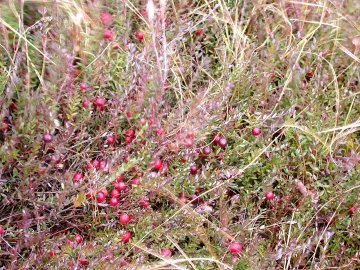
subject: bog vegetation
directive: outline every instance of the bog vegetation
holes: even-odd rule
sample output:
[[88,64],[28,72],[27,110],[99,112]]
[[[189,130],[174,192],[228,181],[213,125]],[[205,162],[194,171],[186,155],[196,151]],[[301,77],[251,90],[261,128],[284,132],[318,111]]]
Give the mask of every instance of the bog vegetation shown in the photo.
[[360,49],[359,0],[292,1],[288,0],[182,0],[112,1],[108,0],[40,1],[0,1],[0,269],[328,269],[358,269],[360,256],[359,205],[360,153]]

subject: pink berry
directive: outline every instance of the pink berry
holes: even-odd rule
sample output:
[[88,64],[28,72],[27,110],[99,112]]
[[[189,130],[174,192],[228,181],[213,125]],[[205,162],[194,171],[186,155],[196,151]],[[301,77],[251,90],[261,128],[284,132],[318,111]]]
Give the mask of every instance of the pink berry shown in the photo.
[[196,175],[198,171],[198,168],[196,164],[194,164],[190,166],[190,174],[192,175]]
[[118,190],[121,191],[125,191],[127,189],[127,185],[123,182],[114,182],[113,187]]
[[88,86],[87,85],[86,83],[82,82],[79,84],[80,89],[82,90],[86,90]]
[[94,159],[91,163],[94,168],[99,169],[100,163],[100,161],[95,159],[95,161]]
[[158,171],[162,169],[163,167],[163,162],[159,159],[155,161],[153,167],[154,169]]
[[231,243],[229,247],[229,251],[234,254],[240,253],[243,249],[243,246],[238,242],[233,242],[235,243]]
[[129,129],[125,131],[125,134],[126,136],[131,138],[135,136],[135,131],[131,129]]
[[131,232],[127,231],[122,235],[121,240],[126,243],[130,241],[129,240],[133,237],[132,236]]
[[147,199],[149,198],[143,197],[139,199],[139,205],[144,208],[147,208],[150,204],[149,200]]
[[96,106],[98,109],[102,109],[104,106],[106,101],[105,98],[101,97],[96,97],[94,101],[95,108]]
[[0,224],[0,235],[4,233],[4,229]]
[[107,143],[109,144],[113,144],[115,142],[115,138],[114,135],[108,135],[107,138]]
[[97,167],[101,170],[104,170],[105,169],[107,164],[105,160],[101,160],[99,163],[99,167]]
[[352,215],[356,212],[357,208],[355,205],[353,206],[350,208],[349,208],[348,212],[351,216]]
[[82,105],[85,109],[86,108],[89,106],[89,101],[88,100],[84,100],[82,103]]
[[185,146],[189,148],[193,146],[193,139],[191,138],[186,138],[184,142]]
[[142,41],[144,37],[144,33],[140,32],[137,32],[136,35],[137,39],[141,41],[141,39]]
[[113,38],[113,32],[109,29],[105,29],[103,32],[103,37],[104,39],[108,39],[109,40]]
[[140,179],[138,178],[133,178],[131,184],[132,182],[132,186],[139,186],[140,184]]
[[120,194],[119,190],[118,190],[114,188],[111,192],[111,196],[113,197],[117,197],[116,198],[120,196]]
[[218,144],[220,147],[224,149],[227,145],[227,141],[226,138],[223,137],[219,140]]
[[113,16],[110,14],[106,12],[102,12],[100,15],[100,19],[103,24],[109,25],[111,24],[113,20]]
[[257,136],[261,134],[261,129],[257,127],[254,127],[252,130],[252,134],[255,136]]
[[131,137],[125,137],[125,142],[126,144],[130,144],[132,142],[133,138]]
[[75,236],[75,240],[77,244],[80,244],[83,240],[82,236],[80,234],[76,234]]
[[77,182],[81,181],[82,177],[83,179],[83,174],[79,172],[75,173],[73,176],[73,180]]
[[172,255],[172,250],[169,248],[164,248],[166,249],[162,249],[161,252],[162,256],[166,258],[171,257]]
[[100,191],[100,192],[97,193],[97,198],[96,196],[97,202],[99,202],[100,203],[105,201],[106,197],[104,193]]
[[130,216],[128,214],[124,213],[125,214],[121,214],[119,217],[119,222],[123,225],[125,225],[129,223],[130,221]]
[[48,143],[52,141],[53,139],[52,135],[48,133],[46,134],[44,134],[43,137],[43,141],[46,143]]
[[163,135],[165,132],[164,128],[158,128],[156,131],[156,135],[159,136]]
[[266,191],[265,196],[266,200],[272,200],[275,196],[273,192],[271,191],[267,192]]
[[118,205],[119,202],[117,197],[112,197],[109,202],[110,205],[114,207]]

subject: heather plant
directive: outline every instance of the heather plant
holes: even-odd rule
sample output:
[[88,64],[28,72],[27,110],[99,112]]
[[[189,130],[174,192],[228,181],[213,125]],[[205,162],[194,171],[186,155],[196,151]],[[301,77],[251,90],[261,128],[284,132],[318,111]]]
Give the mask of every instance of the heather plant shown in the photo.
[[359,2],[354,0],[342,1],[235,0],[195,1],[140,0],[130,1],[4,1],[0,3],[0,254],[0,269],[359,269],[359,226],[360,126],[359,71],[360,35],[358,21]]

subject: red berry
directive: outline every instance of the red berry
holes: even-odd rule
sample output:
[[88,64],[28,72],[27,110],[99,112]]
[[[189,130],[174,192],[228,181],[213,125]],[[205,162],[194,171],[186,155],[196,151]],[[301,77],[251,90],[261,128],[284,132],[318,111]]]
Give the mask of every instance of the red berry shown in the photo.
[[109,144],[113,144],[115,141],[115,137],[112,135],[108,135],[107,138],[107,143]]
[[111,196],[113,197],[117,197],[116,198],[120,196],[120,194],[119,190],[114,188],[111,192]]
[[233,242],[235,243],[231,243],[229,247],[229,251],[234,254],[239,253],[243,250],[243,246],[238,242]]
[[81,181],[82,177],[83,179],[83,174],[79,172],[75,173],[73,176],[73,180],[77,182]]
[[115,182],[121,183],[119,182],[123,182],[124,178],[123,174],[122,174],[118,176],[117,176],[115,180],[117,181]]
[[126,243],[130,241],[129,240],[133,237],[132,236],[131,232],[127,231],[122,235],[121,240]]
[[266,200],[272,200],[275,196],[273,192],[271,191],[267,192],[266,191],[265,196]]
[[126,136],[131,138],[135,136],[135,131],[131,129],[129,129],[125,131],[125,134]]
[[91,163],[94,168],[99,169],[100,163],[100,161],[95,159],[95,161],[94,159]]
[[164,128],[158,128],[156,131],[156,135],[159,136],[163,135],[165,132]]
[[112,197],[109,202],[110,205],[114,207],[118,205],[119,201],[117,197]]
[[226,138],[223,137],[219,140],[218,144],[220,147],[224,149],[227,145],[227,141]]
[[113,32],[109,29],[105,29],[103,32],[103,38],[106,39],[112,39],[113,37]]
[[255,136],[257,136],[261,134],[261,129],[257,127],[254,127],[252,130],[252,134]]
[[57,255],[57,253],[53,251],[49,251],[48,254],[49,256],[53,256]]
[[141,118],[140,120],[140,124],[145,125],[146,123],[146,119],[145,118]]
[[52,141],[53,139],[52,135],[48,133],[46,134],[44,134],[43,137],[43,141],[46,143],[48,143]]
[[101,97],[96,97],[94,101],[94,103],[95,107],[99,109],[103,109],[104,106],[106,101],[105,98]]
[[85,109],[86,108],[89,106],[89,101],[88,100],[84,100],[82,103],[82,105]]
[[84,259],[80,259],[78,260],[80,264],[80,265],[85,266],[89,264],[88,260]]
[[89,170],[90,170],[94,167],[93,166],[91,163],[87,163],[86,165],[86,169]]
[[140,206],[144,208],[148,207],[150,204],[149,200],[147,199],[149,198],[143,197],[141,199],[140,197],[139,204]]
[[132,185],[135,186],[139,186],[140,184],[140,179],[139,178],[136,178],[132,179]]
[[201,36],[203,32],[202,33],[202,29],[197,29],[195,32],[196,36]]
[[208,146],[204,147],[202,150],[202,154],[206,156],[210,155],[211,151],[211,148]]
[[90,191],[86,193],[86,197],[89,199],[93,199],[94,197],[94,193],[91,191]]
[[166,258],[171,257],[172,255],[172,250],[169,248],[164,248],[166,249],[162,249],[161,252],[162,256]]
[[198,168],[196,164],[194,164],[190,166],[190,174],[195,175],[197,174],[198,170]]
[[130,144],[131,143],[133,139],[130,137],[125,137],[125,142],[126,144]]
[[4,233],[4,229],[0,224],[0,235]]
[[186,138],[184,142],[185,146],[189,148],[193,146],[193,139],[189,138]]
[[113,17],[112,15],[106,12],[102,12],[100,15],[100,19],[102,23],[108,25],[112,23]]
[[355,205],[353,206],[350,208],[349,208],[348,212],[351,216],[352,215],[356,212],[357,208]]
[[141,41],[141,39],[142,41],[144,37],[144,33],[140,32],[137,32],[136,35],[137,39]]
[[77,244],[80,244],[83,240],[82,236],[80,234],[76,234],[75,236],[75,240]]
[[159,159],[155,161],[153,167],[154,169],[158,171],[162,169],[163,167],[163,162]]
[[105,169],[107,164],[106,161],[102,160],[99,162],[99,164],[98,168],[101,170],[104,170]]
[[100,191],[100,192],[97,193],[97,198],[96,196],[97,202],[99,202],[100,203],[105,201],[106,197],[104,193]]
[[123,225],[125,225],[129,223],[130,221],[130,216],[128,214],[124,213],[125,214],[121,214],[119,217],[119,222]]
[[82,82],[79,84],[80,89],[82,90],[86,90],[88,86],[87,85],[86,83]]
[[115,42],[113,45],[113,49],[119,49],[121,46],[119,42]]
[[101,188],[99,191],[103,193],[105,196],[105,197],[109,197],[107,196],[109,195],[107,190],[104,186],[104,188]]
[[127,187],[127,185],[123,182],[114,182],[113,187],[118,190],[121,191],[125,191]]
[[218,144],[221,139],[221,135],[219,134],[217,134],[213,136],[213,142],[216,146]]

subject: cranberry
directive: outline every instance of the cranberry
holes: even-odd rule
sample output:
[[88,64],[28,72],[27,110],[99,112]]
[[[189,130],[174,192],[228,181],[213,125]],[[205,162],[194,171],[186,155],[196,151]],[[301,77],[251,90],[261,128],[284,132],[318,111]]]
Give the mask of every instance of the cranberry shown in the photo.
[[252,134],[255,136],[257,136],[261,134],[261,129],[257,127],[254,127],[252,130]]
[[140,179],[139,178],[136,178],[132,179],[132,185],[135,186],[139,186],[140,184]]
[[153,167],[154,169],[158,171],[162,169],[163,167],[163,162],[159,159],[155,161]]
[[103,32],[103,38],[105,39],[109,39],[109,40],[113,38],[113,32],[109,29],[105,29]]
[[130,144],[132,141],[133,140],[132,137],[125,137],[125,142],[126,144]]
[[118,190],[121,191],[125,191],[127,187],[127,185],[123,182],[114,182],[113,187]]
[[0,235],[4,233],[4,229],[0,224]]
[[121,214],[119,217],[119,222],[123,225],[125,225],[129,223],[130,221],[130,216],[128,214],[124,213],[125,214]]
[[198,171],[198,168],[196,164],[194,164],[190,166],[190,174],[192,175],[196,175]]
[[95,107],[99,109],[103,109],[104,106],[106,101],[105,98],[101,97],[96,97],[94,101],[94,103]]
[[100,165],[100,161],[95,159],[95,161],[94,159],[91,163],[94,168],[99,169]]
[[202,36],[202,32],[203,34],[202,29],[198,29],[195,31],[195,35],[198,36]]
[[112,15],[106,12],[102,12],[100,15],[100,19],[103,24],[110,25],[112,23],[113,17]]
[[97,167],[101,170],[104,170],[105,169],[107,164],[106,161],[102,160],[99,162],[99,167]]
[[86,90],[88,86],[87,85],[86,83],[82,82],[79,84],[80,89],[82,90]]
[[113,144],[115,142],[115,138],[114,135],[108,135],[107,138],[107,143],[109,144]]
[[156,135],[159,136],[163,135],[165,132],[164,128],[158,128],[156,131]]
[[126,136],[131,138],[135,136],[135,131],[131,129],[129,129],[125,131],[125,134]]
[[80,264],[80,265],[85,266],[89,264],[88,260],[84,259],[80,259],[78,260]]
[[169,248],[164,248],[166,249],[162,249],[161,252],[162,256],[166,258],[171,257],[172,255],[172,250]]
[[213,142],[216,146],[218,144],[221,139],[221,135],[219,134],[217,134],[213,136]]
[[97,193],[97,197],[96,198],[99,203],[104,202],[106,198],[105,194],[104,193],[100,191],[100,192]]
[[240,253],[243,249],[243,246],[238,242],[233,242],[235,243],[231,243],[229,247],[229,251],[234,254]]
[[144,208],[147,208],[150,204],[149,200],[147,199],[149,198],[143,197],[141,199],[140,197],[139,204],[140,206]]
[[141,39],[142,41],[144,37],[144,33],[140,32],[137,32],[136,34],[136,38],[141,41]]
[[43,141],[46,143],[48,143],[52,141],[53,139],[52,135],[48,133],[46,134],[44,134],[43,137]]
[[211,148],[208,146],[204,147],[202,150],[202,154],[206,156],[210,155],[211,151]]
[[193,146],[193,139],[189,138],[186,138],[184,142],[185,146],[189,148]]
[[118,205],[119,201],[117,197],[112,197],[109,202],[110,205],[114,207]]
[[267,192],[266,191],[265,196],[266,200],[272,200],[275,196],[273,192],[271,191]]
[[120,196],[120,194],[119,190],[114,188],[111,192],[111,196],[113,197],[117,197],[116,198]]
[[121,240],[126,243],[130,241],[129,240],[133,237],[132,236],[131,232],[127,231],[122,235]]
[[227,145],[227,141],[226,138],[222,137],[219,141],[218,145],[222,148],[224,149]]
[[356,212],[357,208],[355,205],[353,206],[350,208],[349,208],[348,212],[351,216],[352,215]]
[[47,254],[50,256],[54,256],[58,254],[54,251],[49,251]]
[[76,234],[75,237],[75,242],[78,244],[80,244],[83,240],[82,236],[80,234]]
[[89,105],[89,101],[88,100],[84,100],[82,103],[83,108],[87,108]]
[[77,182],[81,181],[82,177],[83,179],[83,174],[79,172],[75,173],[73,176],[73,180]]

